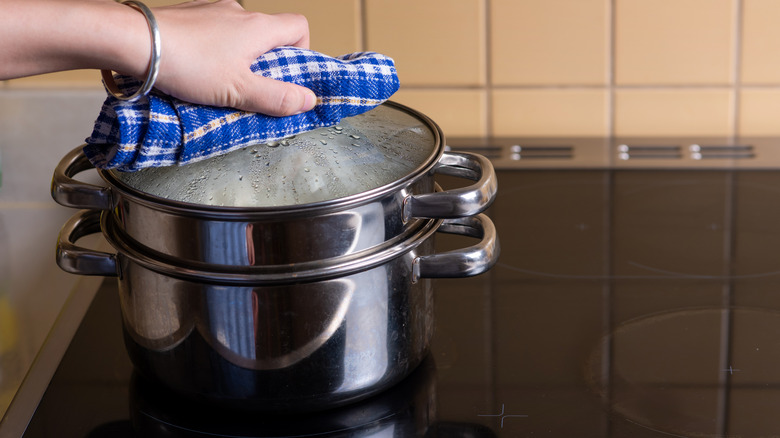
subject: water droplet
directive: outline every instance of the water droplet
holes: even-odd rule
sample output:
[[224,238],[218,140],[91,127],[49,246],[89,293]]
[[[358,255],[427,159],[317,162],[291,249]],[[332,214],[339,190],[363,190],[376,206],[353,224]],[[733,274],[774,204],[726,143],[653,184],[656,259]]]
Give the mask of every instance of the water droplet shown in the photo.
[[328,143],[324,140],[320,140],[320,141],[323,145],[327,145]]
[[304,168],[305,173],[306,172],[310,172],[310,169],[306,168]]
[[355,139],[360,139],[360,136],[353,134],[352,134],[349,136]]
[[283,140],[279,143],[283,146],[287,146],[289,145],[289,141],[287,140]]
[[269,142],[266,144],[270,147],[277,147],[279,146],[279,142],[273,141]]

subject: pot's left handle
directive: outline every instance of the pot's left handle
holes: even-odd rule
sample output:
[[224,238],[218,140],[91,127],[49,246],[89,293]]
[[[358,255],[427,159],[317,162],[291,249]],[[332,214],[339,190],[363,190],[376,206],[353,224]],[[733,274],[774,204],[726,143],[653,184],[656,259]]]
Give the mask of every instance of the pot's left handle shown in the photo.
[[87,235],[101,232],[100,219],[101,211],[95,210],[83,210],[71,217],[63,226],[58,237],[56,255],[56,261],[59,267],[67,272],[82,275],[93,275],[115,277],[119,275],[116,254],[112,254],[80,247],[74,243],[79,239]]
[[79,173],[94,168],[84,153],[82,144],[64,156],[56,168],[52,179],[51,190],[52,197],[59,205],[83,209],[94,209],[107,210],[113,208],[115,204],[111,189],[78,181],[72,177]]
[[480,214],[470,217],[444,220],[437,231],[446,233],[481,238],[480,242],[467,248],[417,257],[413,262],[413,281],[422,278],[457,278],[474,276],[482,273],[493,267],[497,261],[500,253],[500,246],[495,226],[489,217],[484,214]]

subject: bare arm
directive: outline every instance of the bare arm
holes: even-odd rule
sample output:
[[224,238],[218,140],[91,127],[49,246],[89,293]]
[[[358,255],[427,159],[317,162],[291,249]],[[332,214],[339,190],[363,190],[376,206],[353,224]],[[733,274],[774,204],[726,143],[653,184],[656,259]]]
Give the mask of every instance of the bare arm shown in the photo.
[[[302,16],[291,14],[269,15],[246,11],[233,0],[219,0],[212,4],[205,0],[198,0],[188,3],[152,9],[159,24],[162,46],[160,70],[155,87],[182,100],[195,103],[231,107],[273,115],[287,115],[309,110],[314,106],[314,94],[305,88],[256,76],[248,69],[251,62],[270,49],[284,45],[309,48],[308,24]],[[57,71],[85,68],[108,69],[141,78],[145,76],[150,56],[150,35],[144,16],[133,8],[108,0],[0,0],[0,80]]]

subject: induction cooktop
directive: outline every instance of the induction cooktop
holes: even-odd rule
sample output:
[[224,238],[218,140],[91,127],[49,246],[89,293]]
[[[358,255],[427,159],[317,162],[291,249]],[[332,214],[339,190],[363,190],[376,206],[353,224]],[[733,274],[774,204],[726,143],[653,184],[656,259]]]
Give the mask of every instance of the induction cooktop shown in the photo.
[[[475,149],[494,156],[499,182],[498,197],[488,212],[497,228],[502,250],[498,264],[489,272],[473,278],[435,281],[435,332],[430,356],[407,380],[375,397],[345,407],[309,414],[274,414],[230,411],[185,400],[135,373],[125,353],[115,278],[106,280],[93,301],[25,431],[24,437],[469,437],[775,437],[780,429],[780,334],[780,169],[771,165],[771,147],[766,162],[759,143],[684,141],[670,139],[635,141],[550,139],[476,144]],[[462,246],[461,237],[437,234],[438,251]],[[605,162],[596,163],[594,155],[580,154],[590,143]],[[462,150],[468,142],[450,144],[454,150]]]

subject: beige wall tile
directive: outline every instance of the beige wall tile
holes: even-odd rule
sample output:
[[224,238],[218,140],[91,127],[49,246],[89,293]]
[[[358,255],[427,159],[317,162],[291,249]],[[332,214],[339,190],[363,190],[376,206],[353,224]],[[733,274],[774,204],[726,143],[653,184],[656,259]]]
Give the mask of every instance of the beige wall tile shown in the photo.
[[608,81],[609,29],[609,0],[493,0],[490,6],[491,18],[491,70],[493,83],[500,85],[566,84],[587,84],[606,85]]
[[15,79],[7,81],[8,88],[98,88],[102,89],[103,87],[99,70],[74,70],[47,74]]
[[402,84],[423,85],[467,86],[484,85],[486,76],[485,59],[485,9],[484,0],[461,0],[457,1],[439,0],[366,0],[367,49],[385,54],[395,59]]
[[361,17],[359,0],[275,0],[243,0],[245,9],[268,13],[294,12],[306,16],[309,23],[311,42],[311,49],[333,56],[337,56],[361,50]]
[[429,117],[441,127],[446,137],[466,137],[483,136],[487,134],[485,119],[486,103],[485,92],[478,90],[438,89],[431,90],[417,89],[408,90],[402,89],[393,96],[391,99],[421,112]]
[[738,134],[749,136],[762,136],[766,135],[773,136],[780,135],[780,119],[777,114],[780,114],[780,89],[767,89],[757,90],[743,89],[740,94],[740,104],[738,126]]
[[639,90],[618,90],[615,94],[615,134],[619,136],[679,136],[692,135],[723,136],[732,135],[732,91],[727,89],[641,89]]
[[780,25],[780,3],[776,0],[743,0],[741,63],[741,79],[743,83],[753,84],[757,83],[776,84],[780,83]]
[[607,135],[608,124],[607,109],[608,95],[605,89],[526,89],[524,90],[497,90],[492,93],[493,134],[499,136],[600,136]]
[[615,80],[617,84],[728,84],[733,78],[732,72],[735,5],[735,0],[616,0]]

